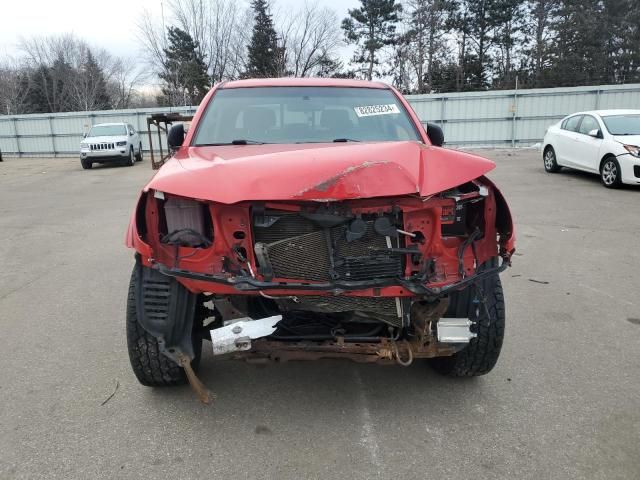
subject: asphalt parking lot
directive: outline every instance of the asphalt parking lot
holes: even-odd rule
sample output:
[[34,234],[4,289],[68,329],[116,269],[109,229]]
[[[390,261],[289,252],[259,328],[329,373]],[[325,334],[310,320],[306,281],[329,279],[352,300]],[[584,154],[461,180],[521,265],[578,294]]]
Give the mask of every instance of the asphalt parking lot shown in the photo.
[[510,202],[517,225],[518,241],[514,265],[503,274],[507,311],[506,341],[498,365],[487,377],[459,381],[438,376],[421,363],[408,368],[361,365],[330,361],[259,366],[204,357],[200,377],[219,398],[212,407],[201,405],[188,387],[160,391],[140,386],[130,370],[125,342],[124,309],[133,253],[123,247],[124,233],[138,190],[152,174],[148,160],[131,168],[99,167],[83,172],[77,159],[6,159],[0,166],[0,329],[3,341],[0,356],[0,479],[194,478],[345,479],[397,478],[410,479],[640,479],[640,189],[606,190],[595,176],[574,172],[545,174],[537,150],[483,150],[498,166],[491,174]]

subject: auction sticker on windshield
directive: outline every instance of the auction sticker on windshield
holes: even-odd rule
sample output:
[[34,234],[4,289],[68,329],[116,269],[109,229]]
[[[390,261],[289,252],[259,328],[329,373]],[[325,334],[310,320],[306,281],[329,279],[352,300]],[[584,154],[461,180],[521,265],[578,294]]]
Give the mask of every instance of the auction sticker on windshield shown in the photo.
[[396,114],[400,113],[399,107],[395,104],[388,104],[384,105],[380,105],[358,106],[354,107],[355,112],[358,117],[363,117],[379,115]]

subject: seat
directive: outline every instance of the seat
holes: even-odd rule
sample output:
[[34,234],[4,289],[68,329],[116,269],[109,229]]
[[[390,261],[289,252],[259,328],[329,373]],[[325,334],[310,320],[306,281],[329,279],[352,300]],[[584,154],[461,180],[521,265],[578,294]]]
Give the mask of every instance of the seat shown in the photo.
[[275,113],[272,109],[261,107],[250,107],[243,111],[243,121],[245,129],[247,133],[247,140],[269,140],[265,137],[268,131],[275,127],[276,123],[276,118]]
[[321,112],[320,125],[323,128],[331,132],[335,132],[335,138],[344,137],[348,138],[351,134],[353,132],[354,126],[349,117],[348,111],[341,109],[326,109]]

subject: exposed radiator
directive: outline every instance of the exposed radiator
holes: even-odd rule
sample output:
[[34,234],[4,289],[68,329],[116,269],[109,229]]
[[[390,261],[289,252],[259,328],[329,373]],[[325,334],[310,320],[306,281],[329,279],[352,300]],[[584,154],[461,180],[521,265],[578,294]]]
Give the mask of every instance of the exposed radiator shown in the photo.
[[279,278],[316,281],[347,280],[357,281],[378,278],[387,278],[400,276],[403,272],[403,255],[388,253],[387,238],[375,232],[372,219],[365,219],[366,231],[361,238],[349,242],[346,237],[347,223],[327,229],[323,229],[304,217],[293,214],[283,214],[275,221],[267,226],[254,226],[254,241],[264,245],[274,277]]

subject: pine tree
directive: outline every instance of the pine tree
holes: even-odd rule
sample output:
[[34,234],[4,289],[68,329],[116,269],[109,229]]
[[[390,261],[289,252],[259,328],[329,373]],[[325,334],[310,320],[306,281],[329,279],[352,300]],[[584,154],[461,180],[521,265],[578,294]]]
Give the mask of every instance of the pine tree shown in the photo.
[[79,79],[76,83],[81,87],[80,100],[85,105],[79,105],[79,107],[85,110],[104,110],[110,108],[110,98],[107,92],[107,87],[104,73],[90,49],[89,48],[84,62],[79,73]]
[[251,41],[248,47],[248,66],[245,76],[261,78],[268,77],[276,77],[281,73],[284,56],[284,50],[278,47],[278,41],[272,18],[269,12],[269,6],[267,0],[253,0],[251,4],[255,15],[255,21]]
[[51,82],[48,69],[44,64],[33,71],[26,72],[21,78],[20,83],[21,89],[26,92],[24,103],[24,113],[46,113],[51,112],[47,97],[47,89]]
[[164,70],[159,76],[165,83],[163,90],[163,101],[172,105],[182,104],[198,105],[209,89],[210,81],[205,63],[198,44],[187,32],[175,27],[169,27],[168,32],[169,47],[164,50],[166,56]]
[[343,20],[342,25],[348,43],[355,44],[359,47],[354,56],[352,63],[360,64],[363,68],[365,78],[369,80],[373,78],[375,66],[379,64],[378,52],[384,47],[394,43],[396,36],[396,25],[399,13],[402,9],[401,5],[394,0],[361,0],[361,7],[348,10],[349,16]]

